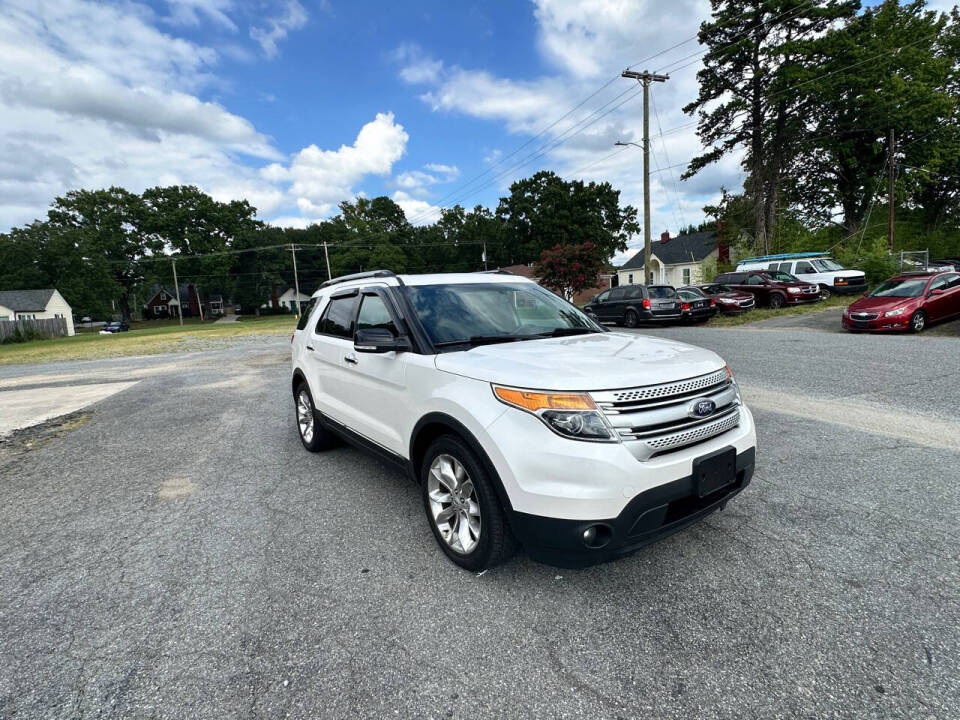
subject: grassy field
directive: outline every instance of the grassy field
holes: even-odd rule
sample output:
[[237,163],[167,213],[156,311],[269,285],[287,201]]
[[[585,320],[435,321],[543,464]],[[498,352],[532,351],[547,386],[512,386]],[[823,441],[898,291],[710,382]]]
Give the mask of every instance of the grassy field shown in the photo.
[[250,335],[285,335],[291,333],[295,325],[295,317],[288,315],[245,318],[242,322],[222,323],[200,322],[194,319],[185,319],[182,328],[176,320],[161,320],[132,323],[130,331],[111,335],[101,335],[96,331],[80,331],[72,337],[38,340],[22,343],[0,344],[0,364],[36,363],[155,354],[180,351],[198,342]]
[[774,310],[763,307],[758,307],[751,311],[738,315],[717,315],[703,325],[712,327],[737,326],[771,318],[820,312],[831,308],[846,307],[861,296],[857,295],[851,296],[839,296],[835,295],[824,301]]

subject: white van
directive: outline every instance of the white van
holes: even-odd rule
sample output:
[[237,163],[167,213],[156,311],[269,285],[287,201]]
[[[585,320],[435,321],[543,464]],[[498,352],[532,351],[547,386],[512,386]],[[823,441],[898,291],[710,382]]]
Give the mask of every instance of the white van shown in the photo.
[[863,271],[846,269],[825,253],[805,252],[762,256],[744,259],[738,262],[737,271],[764,270],[777,270],[792,274],[802,281],[817,284],[821,290],[821,299],[828,299],[831,294],[862,294],[868,289]]

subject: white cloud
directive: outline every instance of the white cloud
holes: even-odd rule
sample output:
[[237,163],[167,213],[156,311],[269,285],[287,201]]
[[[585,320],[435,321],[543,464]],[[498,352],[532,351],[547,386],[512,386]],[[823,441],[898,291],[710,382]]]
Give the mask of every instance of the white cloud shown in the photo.
[[431,172],[417,170],[406,171],[396,176],[392,181],[395,186],[404,192],[422,196],[429,194],[429,188],[434,185],[451,182],[457,179],[460,173],[457,167],[443,164],[429,163],[423,167]]
[[280,14],[267,19],[265,27],[251,27],[250,32],[251,38],[258,42],[268,58],[274,58],[278,53],[277,44],[286,37],[290,31],[300,29],[307,23],[308,15],[302,4],[297,0],[285,0]]
[[289,182],[289,191],[301,213],[322,217],[331,213],[339,201],[353,196],[355,185],[367,175],[386,175],[391,171],[393,164],[404,155],[409,137],[403,127],[394,121],[394,115],[390,112],[377,114],[374,120],[364,125],[353,144],[341,146],[338,150],[323,150],[312,144],[296,153],[288,167],[275,162],[264,169],[261,174],[268,182]]
[[169,21],[174,24],[195,27],[201,25],[204,18],[211,20],[216,24],[230,31],[237,31],[237,26],[227,13],[233,9],[233,0],[167,0],[170,10]]
[[408,220],[414,224],[419,225],[431,224],[440,218],[440,208],[431,204],[424,200],[412,197],[406,192],[399,190],[393,194],[392,198],[403,210]]

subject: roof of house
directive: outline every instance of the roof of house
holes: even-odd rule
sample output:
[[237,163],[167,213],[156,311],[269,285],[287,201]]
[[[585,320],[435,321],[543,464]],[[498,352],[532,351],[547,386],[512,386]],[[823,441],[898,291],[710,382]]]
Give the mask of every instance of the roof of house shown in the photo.
[[[651,251],[665,265],[676,265],[702,261],[718,247],[718,237],[715,231],[703,231],[674,237],[666,241],[661,240],[651,243]],[[618,269],[623,270],[642,268],[644,264],[644,252],[642,249]]]
[[0,291],[0,305],[9,308],[15,312],[44,311],[52,296],[55,291],[54,289],[37,289],[33,290],[22,290]]

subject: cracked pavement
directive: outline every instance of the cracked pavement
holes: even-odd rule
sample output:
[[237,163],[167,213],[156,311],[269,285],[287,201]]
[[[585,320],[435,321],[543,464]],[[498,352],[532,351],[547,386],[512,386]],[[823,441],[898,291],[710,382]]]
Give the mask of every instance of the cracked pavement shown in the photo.
[[[557,570],[521,556],[480,576],[457,570],[435,547],[415,487],[402,475],[349,447],[314,456],[301,449],[294,425],[286,341],[275,338],[248,339],[198,354],[0,369],[0,396],[22,384],[38,387],[121,381],[135,384],[83,410],[83,421],[18,433],[0,449],[0,718],[185,717],[541,717],[772,718],[776,717],[955,718],[960,702],[960,567],[956,529],[960,523],[960,452],[841,425],[843,400],[871,403],[908,423],[920,413],[940,429],[957,423],[959,341],[946,337],[899,338],[678,327],[647,332],[683,339],[719,351],[746,388],[762,388],[768,400],[754,411],[759,431],[758,470],[752,485],[721,513],[623,560],[583,570]],[[776,391],[789,398],[828,398],[834,403],[828,416],[775,410]]]

